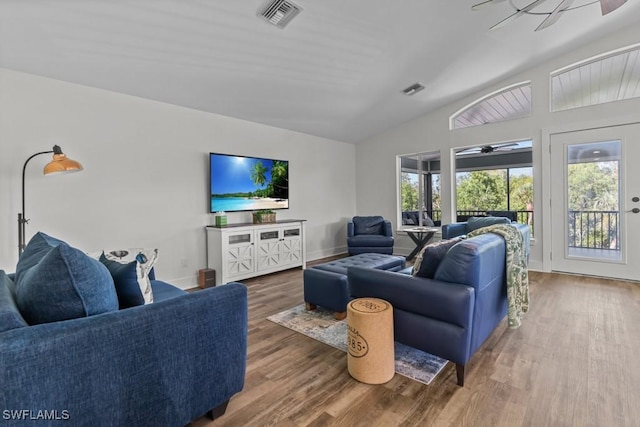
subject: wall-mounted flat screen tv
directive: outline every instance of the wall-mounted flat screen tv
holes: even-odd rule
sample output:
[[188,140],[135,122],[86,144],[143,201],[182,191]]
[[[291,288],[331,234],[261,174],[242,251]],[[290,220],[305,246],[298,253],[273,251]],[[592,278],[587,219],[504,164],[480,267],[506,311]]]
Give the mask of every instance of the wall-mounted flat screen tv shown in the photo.
[[250,211],[266,209],[287,209],[289,205],[289,161],[210,153],[210,212],[217,212]]

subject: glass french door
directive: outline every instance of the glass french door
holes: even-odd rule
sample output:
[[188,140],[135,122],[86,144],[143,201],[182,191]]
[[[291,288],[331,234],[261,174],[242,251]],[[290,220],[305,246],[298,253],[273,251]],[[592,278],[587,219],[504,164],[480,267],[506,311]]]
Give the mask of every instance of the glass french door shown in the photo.
[[634,165],[636,159],[640,159],[640,124],[627,125],[571,132],[551,135],[551,193],[552,243],[551,264],[554,271],[636,280],[640,280],[640,168]]

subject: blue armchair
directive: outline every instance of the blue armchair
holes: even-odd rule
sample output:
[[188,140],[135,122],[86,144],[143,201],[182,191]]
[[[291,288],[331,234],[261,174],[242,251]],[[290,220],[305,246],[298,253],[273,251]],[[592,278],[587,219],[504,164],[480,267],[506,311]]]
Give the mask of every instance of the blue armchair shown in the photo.
[[381,216],[355,216],[347,225],[347,244],[349,256],[365,253],[378,253],[391,255],[393,252],[394,240],[391,222],[385,219]]

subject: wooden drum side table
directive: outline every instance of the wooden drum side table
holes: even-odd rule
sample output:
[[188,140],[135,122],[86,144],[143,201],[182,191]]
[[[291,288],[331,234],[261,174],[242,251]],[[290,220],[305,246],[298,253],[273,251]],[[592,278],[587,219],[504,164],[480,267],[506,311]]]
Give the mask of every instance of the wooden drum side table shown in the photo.
[[384,300],[375,298],[360,298],[351,301],[347,307],[347,336],[348,370],[351,376],[361,382],[369,384],[381,384],[390,381],[395,373],[393,321],[393,308],[390,303]]

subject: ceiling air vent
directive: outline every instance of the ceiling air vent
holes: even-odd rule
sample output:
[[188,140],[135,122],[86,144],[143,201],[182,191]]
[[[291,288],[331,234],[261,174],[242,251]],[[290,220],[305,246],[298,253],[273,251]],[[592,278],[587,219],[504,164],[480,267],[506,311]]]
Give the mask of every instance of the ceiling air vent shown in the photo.
[[275,0],[273,1],[269,1],[267,5],[259,11],[259,16],[279,28],[283,28],[298,14],[302,11],[301,7],[288,0]]
[[411,96],[425,89],[424,85],[418,82],[402,90],[402,93],[408,96]]

